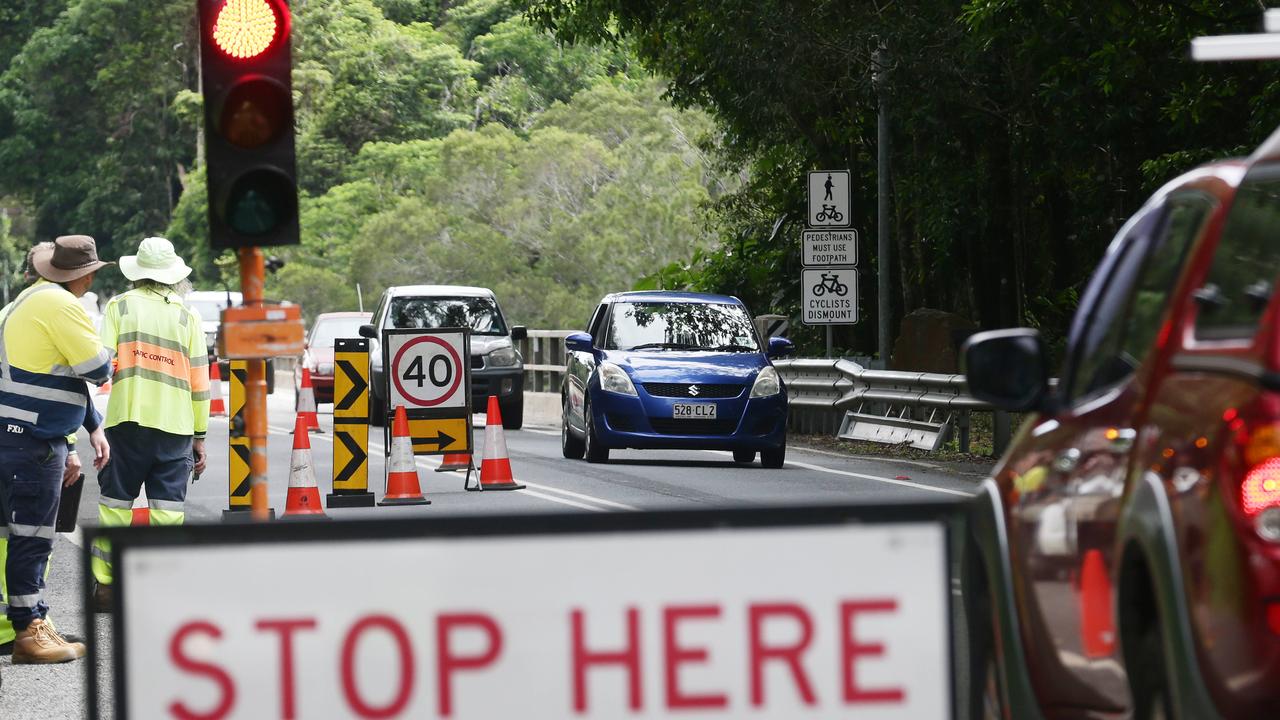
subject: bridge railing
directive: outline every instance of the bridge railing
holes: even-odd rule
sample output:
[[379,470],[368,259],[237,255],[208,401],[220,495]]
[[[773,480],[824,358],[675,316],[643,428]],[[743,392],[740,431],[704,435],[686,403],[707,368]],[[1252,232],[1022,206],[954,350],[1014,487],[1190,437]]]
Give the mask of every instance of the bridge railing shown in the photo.
[[[773,361],[788,387],[791,430],[811,434],[832,434],[846,439],[905,445],[935,451],[954,438],[961,452],[970,452],[973,413],[991,414],[993,455],[999,456],[1007,446],[1011,433],[1011,416],[969,395],[964,375],[872,370],[846,359],[794,358]],[[528,337],[516,344],[524,360],[525,392],[559,392],[567,362],[564,339],[575,330],[528,330]]]

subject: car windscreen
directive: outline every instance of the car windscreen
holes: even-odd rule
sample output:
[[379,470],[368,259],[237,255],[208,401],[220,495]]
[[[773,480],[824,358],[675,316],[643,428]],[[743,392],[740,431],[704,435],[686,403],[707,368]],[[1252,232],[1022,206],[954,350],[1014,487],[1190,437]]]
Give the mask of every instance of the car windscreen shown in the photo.
[[392,297],[389,313],[389,327],[396,329],[429,329],[445,327],[469,327],[474,335],[505,336],[508,330],[494,301],[486,297],[453,297],[434,296],[430,297]]
[[365,317],[355,316],[351,317],[344,317],[322,318],[317,321],[308,344],[312,347],[333,347],[337,338],[360,338],[359,329],[363,324],[369,323],[369,319]]
[[620,350],[706,350],[728,352],[743,352],[758,351],[752,322],[742,306],[736,304],[691,302],[622,302],[613,304],[612,320],[605,348]]

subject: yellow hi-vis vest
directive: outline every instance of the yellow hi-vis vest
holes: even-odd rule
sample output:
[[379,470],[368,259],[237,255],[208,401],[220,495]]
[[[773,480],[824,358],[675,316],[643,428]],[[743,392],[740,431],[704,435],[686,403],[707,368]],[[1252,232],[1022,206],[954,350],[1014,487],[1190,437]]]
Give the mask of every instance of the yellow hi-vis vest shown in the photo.
[[117,362],[104,425],[108,427],[130,422],[176,435],[203,437],[207,429],[210,403],[210,388],[207,351],[199,314],[184,305],[178,294],[150,288],[132,290],[112,298],[105,309],[101,332],[102,345],[115,350]]

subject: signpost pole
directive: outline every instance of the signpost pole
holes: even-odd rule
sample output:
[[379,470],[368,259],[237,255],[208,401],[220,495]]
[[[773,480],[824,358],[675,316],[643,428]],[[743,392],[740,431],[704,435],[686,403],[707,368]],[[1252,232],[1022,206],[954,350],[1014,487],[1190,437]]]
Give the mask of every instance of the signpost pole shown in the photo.
[[[247,377],[244,413],[250,445],[251,514],[253,521],[266,521],[270,519],[268,488],[267,424],[265,361],[262,357],[247,360]],[[243,306],[251,308],[262,308],[264,296],[265,266],[262,252],[256,247],[246,247],[238,249]]]
[[825,326],[826,348],[826,358],[831,359],[833,356],[833,333],[831,325]]
[[877,243],[878,327],[878,352],[886,370],[891,354],[891,311],[890,289],[891,265],[889,227],[889,175],[890,141],[887,97],[884,91],[885,70],[888,60],[888,49],[882,45],[873,53],[874,72],[872,80],[877,92],[878,102],[877,131],[877,208],[878,220]]

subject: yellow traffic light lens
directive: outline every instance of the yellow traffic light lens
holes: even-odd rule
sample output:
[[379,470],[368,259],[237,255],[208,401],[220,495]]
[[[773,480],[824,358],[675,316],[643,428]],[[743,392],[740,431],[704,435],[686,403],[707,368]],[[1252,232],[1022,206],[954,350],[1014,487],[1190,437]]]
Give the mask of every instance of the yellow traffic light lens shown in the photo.
[[251,59],[265,52],[273,43],[278,33],[279,23],[275,10],[269,0],[228,0],[218,13],[213,29],[212,37],[218,48],[231,57],[239,59]]
[[274,141],[287,129],[293,125],[290,98],[284,86],[273,80],[260,77],[254,77],[237,84],[229,91],[217,117],[217,132],[229,142],[239,147],[248,149],[258,147]]

